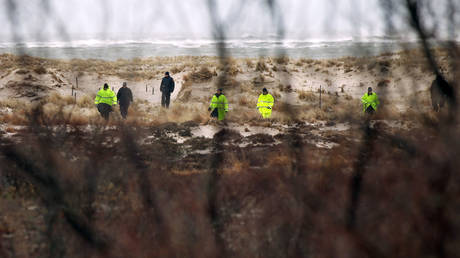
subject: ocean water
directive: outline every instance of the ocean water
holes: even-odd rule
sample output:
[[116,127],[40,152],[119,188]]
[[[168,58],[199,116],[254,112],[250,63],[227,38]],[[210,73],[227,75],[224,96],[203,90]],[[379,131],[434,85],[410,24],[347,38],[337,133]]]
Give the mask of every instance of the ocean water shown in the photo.
[[164,56],[219,56],[219,46],[223,49],[227,55],[234,57],[253,57],[286,55],[293,58],[330,59],[351,56],[357,57],[366,56],[373,56],[388,52],[392,52],[419,47],[419,43],[415,41],[404,41],[397,39],[376,38],[364,40],[355,40],[351,38],[331,41],[325,40],[296,40],[256,39],[232,39],[224,41],[217,41],[208,39],[196,40],[181,39],[167,40],[95,40],[97,39],[65,41],[27,42],[16,43],[12,42],[0,42],[0,53],[25,54],[39,57],[61,59],[98,59],[109,60],[141,58]]

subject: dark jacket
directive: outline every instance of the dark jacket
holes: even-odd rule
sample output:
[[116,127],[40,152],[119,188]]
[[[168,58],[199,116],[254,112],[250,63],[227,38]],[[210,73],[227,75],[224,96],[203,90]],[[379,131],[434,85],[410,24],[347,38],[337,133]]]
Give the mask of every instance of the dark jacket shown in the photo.
[[133,100],[133,96],[131,90],[128,88],[123,87],[121,88],[120,88],[117,94],[117,98],[120,105],[129,105]]
[[160,90],[163,93],[172,93],[174,90],[175,85],[174,81],[172,77],[168,76],[163,78],[161,83]]

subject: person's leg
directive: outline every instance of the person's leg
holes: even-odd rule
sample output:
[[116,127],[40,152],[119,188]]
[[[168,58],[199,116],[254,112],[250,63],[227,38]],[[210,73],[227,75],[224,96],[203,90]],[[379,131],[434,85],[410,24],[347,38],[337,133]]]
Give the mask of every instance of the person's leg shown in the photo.
[[108,104],[104,104],[104,107],[105,111],[104,113],[105,117],[104,117],[108,122],[110,113],[111,112],[113,111],[112,106]]
[[120,104],[119,107],[120,113],[123,119],[124,117],[125,119],[124,112],[124,106]]
[[101,116],[104,117],[103,114],[103,107],[101,103],[97,104],[97,109]]
[[264,110],[263,117],[264,118],[270,118],[271,114],[270,110],[266,110],[265,112]]
[[106,110],[103,115],[104,118],[107,122],[109,119],[109,114],[108,110]]
[[161,106],[164,107],[165,107],[165,103],[166,97],[165,95],[167,94],[163,93],[162,92],[161,101]]
[[126,105],[120,105],[120,113],[124,120],[125,118],[126,120],[128,106]]
[[124,111],[125,115],[124,119],[125,117],[125,120],[128,114],[129,104],[125,105],[125,110]]
[[102,117],[106,120],[108,120],[108,113],[109,113],[108,109],[108,105],[103,103],[99,103],[97,106],[97,108]]
[[166,94],[166,97],[165,102],[166,108],[169,108],[170,100],[170,93]]
[[369,106],[366,110],[366,113],[370,115],[374,114],[375,110],[371,107],[373,106]]
[[220,108],[218,108],[218,120],[224,120],[225,118],[225,110]]

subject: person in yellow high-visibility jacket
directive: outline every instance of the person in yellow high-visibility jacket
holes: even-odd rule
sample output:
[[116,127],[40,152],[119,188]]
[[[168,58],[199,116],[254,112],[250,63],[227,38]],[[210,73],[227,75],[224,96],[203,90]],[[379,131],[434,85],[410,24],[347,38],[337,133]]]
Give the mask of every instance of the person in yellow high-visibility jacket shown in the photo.
[[216,94],[214,95],[213,95],[208,111],[211,111],[211,117],[217,117],[219,121],[220,120],[224,120],[225,116],[228,111],[228,103],[227,98],[223,95],[222,90],[223,89],[218,89]]
[[257,108],[261,114],[263,118],[270,118],[271,116],[272,110],[274,103],[274,99],[272,95],[267,92],[269,91],[265,88],[263,88],[263,92],[262,93],[259,97],[258,99]]
[[376,111],[379,104],[380,104],[378,98],[377,94],[374,92],[373,92],[371,87],[369,87],[368,90],[368,92],[363,95],[361,99],[363,106],[363,113],[372,114]]
[[109,115],[112,110],[112,106],[116,105],[117,103],[117,97],[115,93],[110,89],[108,84],[106,83],[105,83],[102,89],[99,90],[97,94],[94,102],[97,106],[97,108],[101,115],[106,121],[109,119]]

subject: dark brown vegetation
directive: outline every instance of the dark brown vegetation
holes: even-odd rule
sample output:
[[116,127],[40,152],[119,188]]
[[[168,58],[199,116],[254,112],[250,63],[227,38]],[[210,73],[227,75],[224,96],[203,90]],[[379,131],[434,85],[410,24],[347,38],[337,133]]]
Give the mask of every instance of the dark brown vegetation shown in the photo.
[[211,80],[213,76],[214,76],[218,75],[214,73],[209,70],[209,68],[202,66],[199,70],[190,72],[188,75],[184,76],[184,80],[187,81],[189,80],[196,83],[205,82]]
[[[367,128],[362,135],[339,136],[331,133],[327,138],[341,144],[331,150],[319,149],[308,142],[314,138],[308,126],[300,124],[292,128],[293,132],[274,136],[258,134],[249,137],[253,145],[241,148],[236,146],[242,139],[240,134],[232,130],[222,130],[212,140],[195,138],[181,145],[166,134],[189,135],[193,122],[181,124],[169,123],[153,127],[121,126],[111,129],[96,126],[90,131],[83,131],[77,127],[49,127],[39,109],[28,113],[31,123],[27,128],[17,130],[14,138],[1,137],[1,208],[14,217],[0,217],[1,251],[6,258],[13,252],[38,256],[93,257],[226,256],[261,256],[268,257],[293,256],[329,257],[345,251],[355,257],[425,257],[436,252],[441,244],[447,254],[459,253],[460,239],[443,229],[458,230],[459,179],[454,170],[460,165],[456,156],[458,145],[453,145],[449,130],[441,135],[435,127],[427,125],[407,131],[388,127],[383,122]],[[196,154],[186,148],[212,150],[208,154]],[[24,250],[17,250],[31,233]],[[13,143],[27,140],[27,145]],[[277,139],[281,145],[270,146]]]

